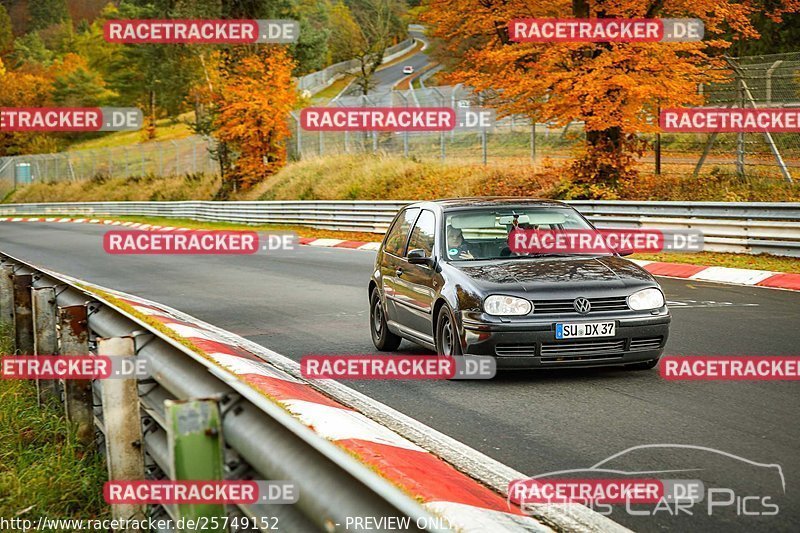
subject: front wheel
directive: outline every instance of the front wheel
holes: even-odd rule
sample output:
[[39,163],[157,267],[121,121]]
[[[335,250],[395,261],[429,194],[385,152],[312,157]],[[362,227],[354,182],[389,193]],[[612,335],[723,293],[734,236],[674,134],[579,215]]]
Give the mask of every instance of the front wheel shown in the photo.
[[438,313],[435,342],[436,341],[437,354],[447,356],[455,356],[463,354],[457,327],[450,310],[445,304]]
[[389,331],[386,321],[386,318],[380,297],[377,290],[373,290],[370,297],[370,326],[372,341],[376,348],[380,351],[394,351],[399,347],[402,338]]

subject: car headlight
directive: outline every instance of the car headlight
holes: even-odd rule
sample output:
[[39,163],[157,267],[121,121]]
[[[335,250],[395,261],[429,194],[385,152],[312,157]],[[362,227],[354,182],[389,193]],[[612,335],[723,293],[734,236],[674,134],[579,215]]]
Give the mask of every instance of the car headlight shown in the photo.
[[484,309],[486,313],[499,316],[524,315],[530,313],[533,308],[531,302],[525,299],[512,296],[496,295],[490,295],[484,301]]
[[631,309],[636,310],[656,309],[662,307],[665,303],[663,294],[658,288],[647,288],[634,293],[628,297],[628,304]]

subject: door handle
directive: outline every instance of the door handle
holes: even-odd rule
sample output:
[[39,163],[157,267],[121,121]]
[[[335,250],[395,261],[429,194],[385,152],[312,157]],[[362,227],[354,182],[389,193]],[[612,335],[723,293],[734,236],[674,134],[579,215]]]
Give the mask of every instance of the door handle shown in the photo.
[[403,273],[403,269],[401,268],[397,268],[395,272],[398,277],[402,275]]

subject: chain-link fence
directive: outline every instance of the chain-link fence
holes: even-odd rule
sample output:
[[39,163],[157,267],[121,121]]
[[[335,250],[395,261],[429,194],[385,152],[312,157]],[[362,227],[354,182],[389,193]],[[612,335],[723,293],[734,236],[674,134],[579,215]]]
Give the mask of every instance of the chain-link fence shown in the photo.
[[[491,130],[484,131],[470,130],[438,132],[311,132],[302,130],[299,125],[299,112],[292,114],[290,126],[292,134],[288,149],[290,158],[297,160],[310,157],[338,154],[382,153],[422,159],[431,158],[462,163],[469,162],[485,162],[497,158],[509,158],[528,163],[543,155],[555,158],[568,158],[576,141],[582,134],[580,127],[564,128],[552,128],[545,124],[536,124],[535,129],[527,117],[512,116],[499,119]],[[346,96],[338,98],[332,105],[341,107],[446,107],[462,110],[480,105],[480,97],[467,88],[457,85],[411,90],[374,92],[364,96]]]
[[54,182],[87,180],[97,176],[126,177],[152,175],[161,176],[193,174],[217,174],[220,168],[212,156],[213,140],[198,136],[172,141],[160,141],[115,147],[55,153],[7,157],[0,158],[0,194],[18,186],[36,182],[50,183]]
[[[536,163],[546,157],[555,160],[572,158],[585,139],[582,124],[573,123],[563,128],[554,128],[547,124],[532,125],[526,117],[506,117],[498,121],[495,127],[486,132],[456,131],[443,133],[329,132],[307,132],[299,129],[299,113],[294,113],[291,120],[292,136],[289,147],[290,156],[295,159],[344,153],[385,153],[417,158],[432,158],[460,163],[515,162]],[[641,136],[649,142],[649,149],[640,160],[641,170],[662,174],[688,174],[716,168],[743,175],[747,172],[775,178],[786,178],[792,174],[800,174],[800,135],[788,133],[766,135],[762,133],[722,133],[718,134],[671,133],[658,135],[649,134]],[[723,83],[698,88],[708,96],[708,106],[765,107],[800,107],[800,52],[787,54],[730,59],[730,79]],[[465,87],[458,85],[376,93],[354,97],[341,97],[332,104],[341,107],[402,107],[429,106],[458,108],[480,106],[480,97]]]
[[[290,117],[291,137],[287,141],[289,157],[294,160],[340,154],[388,154],[458,163],[536,164],[547,158],[557,161],[571,159],[584,140],[583,126],[577,122],[558,129],[547,124],[532,125],[528,118],[511,116],[500,119],[489,131],[413,132],[307,132],[299,128],[299,112]],[[15,186],[37,181],[85,180],[97,175],[121,176],[217,173],[219,167],[209,151],[212,142],[199,136],[180,140],[153,142],[112,148],[0,158],[0,196]],[[652,148],[640,159],[641,171],[665,174],[689,174],[714,168],[743,175],[754,174],[777,178],[800,177],[800,134],[728,133],[712,134],[666,133],[644,136]],[[726,82],[698,88],[707,95],[708,105],[746,107],[800,107],[800,52],[787,54],[731,59],[730,79]],[[424,106],[466,108],[480,105],[480,97],[468,88],[458,85],[372,93],[368,96],[342,97],[332,104],[342,107],[409,107]]]

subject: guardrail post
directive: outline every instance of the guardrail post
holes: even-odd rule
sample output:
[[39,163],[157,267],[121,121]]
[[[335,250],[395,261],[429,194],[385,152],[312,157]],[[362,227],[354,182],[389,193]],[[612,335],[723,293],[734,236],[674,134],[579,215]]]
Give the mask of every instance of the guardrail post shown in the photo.
[[[201,400],[176,401],[166,400],[165,405],[170,463],[170,477],[174,480],[224,480],[223,446],[221,418],[217,400]],[[223,504],[183,504],[177,506],[179,517],[194,520],[204,517],[225,517],[225,509]],[[224,528],[208,530],[224,532]]]
[[[85,445],[90,445],[94,437],[93,412],[93,394],[90,380],[71,380],[64,380],[64,397],[66,417],[78,426],[78,440]],[[84,356],[89,355],[88,338],[87,308],[84,304],[59,308],[60,336],[61,346],[60,355],[67,356]]]
[[[105,440],[108,477],[108,481],[136,481],[145,479],[144,466],[142,427],[140,421],[140,409],[137,379],[101,379],[101,394],[103,409],[103,422],[105,429]],[[135,357],[135,339],[131,337],[97,338],[97,356],[128,357]],[[118,520],[146,520],[146,506],[142,504],[112,504],[112,517]],[[126,531],[135,531],[130,528]]]
[[34,353],[33,330],[33,319],[31,294],[32,278],[32,274],[23,274],[19,275],[15,274],[12,279],[13,286],[15,345],[16,352],[22,355],[31,355]]
[[0,269],[0,323],[5,323],[13,326],[14,316],[13,283],[13,276],[14,266],[9,264],[7,265],[4,264]]
[[[32,292],[32,299],[34,342],[34,355],[54,355],[58,353],[57,323],[58,318],[55,287],[33,287]],[[41,402],[47,395],[59,397],[58,381],[54,380],[37,380],[37,391]]]

